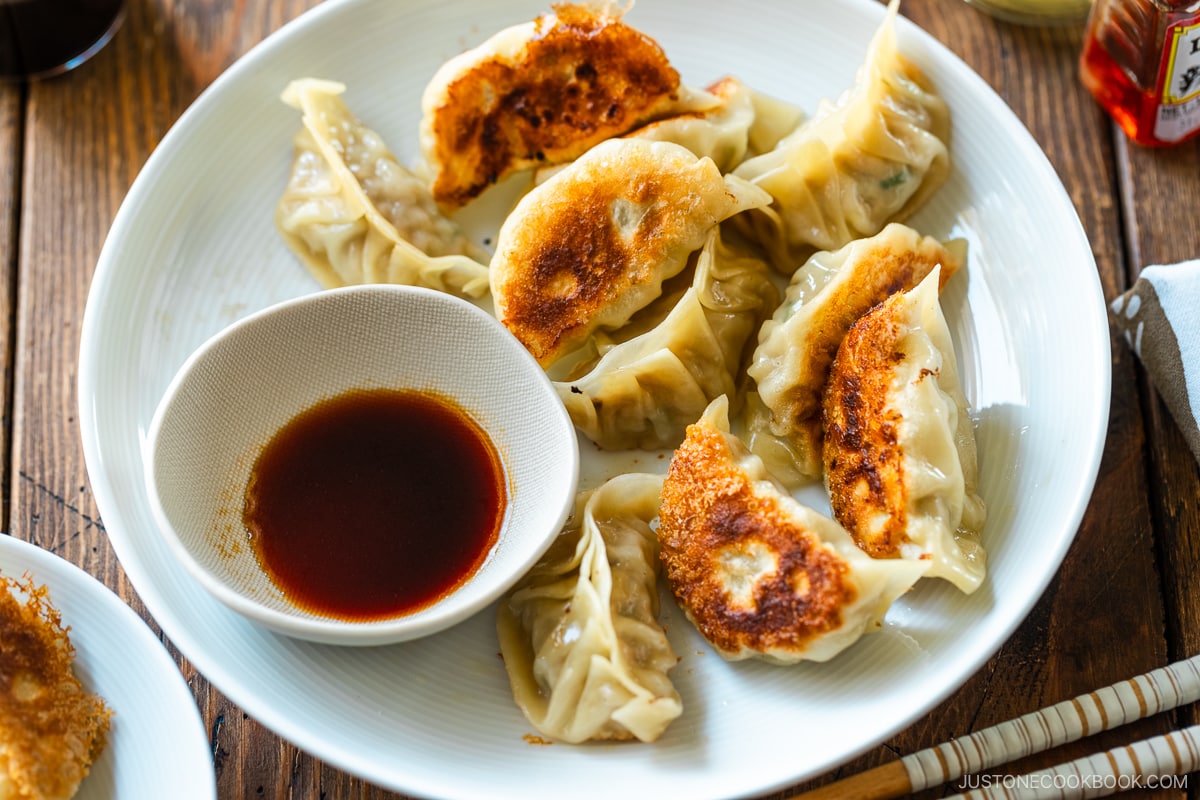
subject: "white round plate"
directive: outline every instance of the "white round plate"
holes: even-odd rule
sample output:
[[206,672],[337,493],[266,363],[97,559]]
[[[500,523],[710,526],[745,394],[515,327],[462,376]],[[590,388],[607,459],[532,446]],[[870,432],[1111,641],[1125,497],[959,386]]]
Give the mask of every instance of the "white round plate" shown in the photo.
[[0,574],[19,579],[27,573],[36,585],[46,585],[50,603],[59,610],[76,653],[74,671],[87,690],[101,695],[114,713],[106,745],[73,800],[118,800],[122,798],[171,798],[175,800],[216,800],[216,784],[213,764],[198,708],[187,684],[164,646],[142,619],[101,583],[74,565],[30,543],[0,533]]
[[[827,664],[727,663],[713,653],[668,599],[662,617],[682,661],[672,673],[686,709],[656,744],[541,745],[511,699],[489,610],[432,639],[387,648],[341,649],[289,640],[255,626],[216,603],[176,564],[151,515],[143,483],[143,442],[153,410],[176,369],[210,334],[258,308],[318,289],[273,228],[273,208],[285,185],[299,115],[276,98],[289,80],[310,75],[347,83],[346,101],[407,163],[416,160],[420,93],[441,62],[499,30],[549,9],[539,0],[331,0],[279,31],[217,80],[164,138],[128,195],[101,254],[85,315],[80,370],[81,419],[87,465],[109,536],[134,586],[169,638],[221,691],[272,730],[328,762],[384,787],[422,796],[454,798],[675,797],[696,800],[763,793],[816,775],[878,743],[929,710],[977,670],[1021,622],[1054,574],[1077,529],[1096,477],[1108,416],[1110,357],[1106,312],[1091,251],[1071,203],[1045,156],[1005,104],[963,62],[904,19],[898,25],[902,49],[927,72],[952,109],[954,174],[911,224],[926,234],[970,239],[969,267],[948,285],[942,299],[977,422],[982,494],[991,513],[984,534],[991,574],[982,589],[968,597],[941,582],[924,582],[894,606],[884,627]],[[809,110],[850,86],[885,8],[869,0],[746,0],[734,12],[723,0],[640,0],[626,19],[658,40],[687,83],[701,87],[727,73]],[[581,486],[623,469],[665,470],[663,454],[603,458],[584,443]],[[828,509],[818,489],[800,495]]]

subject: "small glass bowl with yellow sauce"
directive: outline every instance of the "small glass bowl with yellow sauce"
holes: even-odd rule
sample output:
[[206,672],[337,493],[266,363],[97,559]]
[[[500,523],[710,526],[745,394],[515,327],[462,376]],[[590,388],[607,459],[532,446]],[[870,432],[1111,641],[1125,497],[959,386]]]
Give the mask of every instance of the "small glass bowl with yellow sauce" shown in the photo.
[[1003,21],[1026,25],[1060,25],[1081,24],[1085,22],[1093,0],[964,0],[969,4]]

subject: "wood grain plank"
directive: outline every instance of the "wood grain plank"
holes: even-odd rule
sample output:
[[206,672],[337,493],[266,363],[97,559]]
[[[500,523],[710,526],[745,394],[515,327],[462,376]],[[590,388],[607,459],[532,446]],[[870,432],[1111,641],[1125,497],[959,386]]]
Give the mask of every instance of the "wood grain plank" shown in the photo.
[[10,528],[10,455],[13,424],[12,405],[13,345],[15,292],[18,263],[18,234],[20,219],[21,154],[24,142],[24,87],[18,84],[0,84],[0,377],[0,420],[4,421],[0,429],[0,531],[8,532]]

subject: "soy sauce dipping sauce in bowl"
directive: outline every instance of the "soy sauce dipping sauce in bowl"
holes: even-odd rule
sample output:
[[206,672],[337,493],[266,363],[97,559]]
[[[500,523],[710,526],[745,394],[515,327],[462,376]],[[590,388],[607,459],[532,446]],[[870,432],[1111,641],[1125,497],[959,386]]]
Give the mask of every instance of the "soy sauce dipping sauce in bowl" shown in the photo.
[[145,464],[153,510],[168,543],[186,568],[214,597],[255,622],[287,635],[324,643],[361,645],[386,644],[435,633],[482,610],[525,574],[558,533],[573,503],[578,473],[578,448],[573,426],[542,368],[494,318],[469,303],[442,293],[402,286],[362,286],[320,292],[258,312],[220,332],[191,355],[167,389],[148,430]]
[[[245,493],[243,517],[257,560],[274,582],[296,605],[318,614],[354,621],[382,619],[423,608],[445,596],[474,574],[498,540],[507,501],[503,465],[487,433],[452,400],[424,393],[394,390],[355,390],[319,403],[290,421],[266,445],[252,469]],[[330,531],[348,531],[346,546],[330,546]]]

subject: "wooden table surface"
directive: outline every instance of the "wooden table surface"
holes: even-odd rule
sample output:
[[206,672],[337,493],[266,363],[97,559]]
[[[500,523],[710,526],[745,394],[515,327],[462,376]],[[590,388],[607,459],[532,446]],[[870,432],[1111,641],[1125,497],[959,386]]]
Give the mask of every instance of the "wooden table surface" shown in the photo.
[[[158,630],[121,569],[90,490],[77,425],[77,362],[81,320],[96,259],[118,206],[151,151],[197,94],[250,47],[317,0],[132,0],[125,24],[110,45],[71,75],[29,84],[0,84],[0,294],[0,352],[4,360],[0,527],[78,564],[115,591]],[[1054,581],[1019,630],[952,698],[908,729],[839,772],[848,773],[1200,652],[1200,485],[1196,463],[1130,349],[1114,336],[1111,418],[1097,486],[1078,535]],[[1072,198],[1091,242],[1106,298],[1126,290],[1144,266],[1200,256],[1200,142],[1161,151],[1132,147],[1082,88],[1076,76],[1082,28],[1037,29],[999,23],[956,0],[905,0],[901,10],[975,69],[1013,109],[1045,150]],[[294,748],[231,704],[165,640],[193,691],[209,733],[220,798],[286,797],[335,799],[397,797]],[[1184,709],[1031,761],[1042,765],[1196,721],[1196,709]],[[1184,798],[1188,792],[1157,790],[1127,796]],[[1191,796],[1200,798],[1200,776],[1194,776]]]

